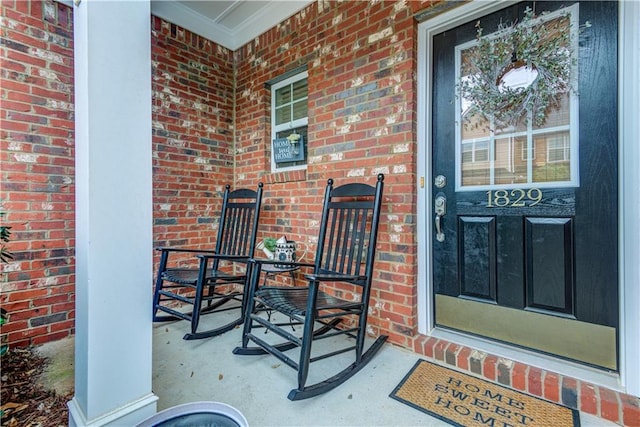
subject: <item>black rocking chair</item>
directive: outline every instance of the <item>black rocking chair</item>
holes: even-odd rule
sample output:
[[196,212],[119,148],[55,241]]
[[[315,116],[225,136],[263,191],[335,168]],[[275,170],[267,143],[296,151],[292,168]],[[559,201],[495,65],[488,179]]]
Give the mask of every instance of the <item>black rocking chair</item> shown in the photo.
[[[156,280],[153,304],[153,322],[183,319],[191,322],[191,333],[185,334],[184,340],[197,339],[215,336],[230,330],[243,322],[244,306],[246,302],[244,287],[246,281],[247,261],[254,253],[262,196],[263,183],[259,183],[257,191],[242,188],[230,192],[230,185],[226,186],[221,211],[217,238],[214,250],[205,250],[178,248],[156,248],[162,253]],[[239,317],[222,326],[206,331],[197,332],[201,314],[225,311],[239,309]],[[199,268],[169,267],[169,254],[182,255],[181,259],[183,263],[185,254],[198,258]],[[192,305],[193,309],[189,312],[180,311],[176,306],[176,301]],[[158,315],[159,310],[170,315]],[[235,300],[235,304],[225,305]],[[243,290],[236,290],[239,285]]]
[[[256,259],[250,259],[248,278],[249,293],[241,346],[234,349],[234,354],[245,355],[257,355],[270,353],[298,372],[298,387],[287,395],[290,400],[306,399],[326,392],[345,382],[369,362],[386,340],[388,336],[379,336],[364,352],[368,310],[382,197],[384,176],[379,174],[376,187],[358,183],[350,183],[334,188],[330,178],[326,188],[318,242],[314,263],[287,262]],[[284,264],[308,269],[309,273],[304,275],[308,286],[258,286],[262,266],[273,263]],[[310,363],[350,351],[354,351],[354,361],[344,369],[331,377],[312,385],[306,385]],[[340,336],[347,336],[346,343],[337,349],[327,350],[327,346],[318,346],[320,351],[312,354],[312,342],[320,339]],[[265,332],[273,332],[278,341],[285,340],[276,344],[268,343],[267,336],[253,332],[265,328]],[[299,361],[294,360],[284,353],[295,348],[299,349]],[[282,313],[285,317],[278,324],[277,313]],[[248,347],[250,340],[258,347]],[[296,333],[295,325],[303,325]]]

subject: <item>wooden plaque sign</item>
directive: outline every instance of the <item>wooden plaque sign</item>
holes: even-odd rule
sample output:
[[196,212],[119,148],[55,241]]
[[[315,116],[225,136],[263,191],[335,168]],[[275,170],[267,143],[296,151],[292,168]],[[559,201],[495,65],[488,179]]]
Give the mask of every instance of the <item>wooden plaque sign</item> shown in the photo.
[[273,147],[274,159],[276,163],[299,161],[304,159],[304,141],[301,136],[300,139],[294,143],[290,142],[287,138],[279,138],[273,140]]

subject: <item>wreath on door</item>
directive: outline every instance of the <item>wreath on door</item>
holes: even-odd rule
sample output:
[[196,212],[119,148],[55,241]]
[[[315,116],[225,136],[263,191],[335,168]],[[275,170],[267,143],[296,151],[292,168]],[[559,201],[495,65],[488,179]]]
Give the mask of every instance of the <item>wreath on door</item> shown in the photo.
[[[507,25],[500,24],[497,31],[493,34],[485,36],[478,20],[477,26],[477,45],[468,49],[462,62],[462,78],[458,84],[459,94],[469,105],[468,111],[464,111],[466,125],[472,124],[474,117],[479,117],[488,121],[494,129],[514,125],[523,119],[541,126],[545,122],[549,108],[553,106],[557,107],[561,95],[572,90],[572,70],[575,63],[569,17],[568,13],[546,21],[536,17],[531,9],[527,8],[521,21]],[[526,74],[529,80],[527,85],[511,85],[506,82],[513,71]]]

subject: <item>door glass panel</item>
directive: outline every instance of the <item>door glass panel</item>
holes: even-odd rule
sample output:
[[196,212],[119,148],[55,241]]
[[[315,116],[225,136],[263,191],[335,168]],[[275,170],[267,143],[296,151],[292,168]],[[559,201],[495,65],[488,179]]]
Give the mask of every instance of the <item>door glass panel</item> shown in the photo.
[[[512,188],[540,187],[545,188],[578,186],[577,96],[570,93],[560,93],[549,104],[545,112],[545,122],[536,124],[530,111],[526,111],[520,119],[509,125],[496,126],[490,114],[473,114],[474,106],[471,101],[461,96],[457,98],[456,149],[458,164],[456,171],[456,190],[461,191],[474,191],[499,187]],[[518,89],[538,84],[539,72],[525,64],[510,64],[500,74],[496,84]],[[474,40],[455,46],[457,81],[475,81],[470,78],[475,71],[472,58],[479,42]],[[552,27],[554,31],[572,32],[572,40],[576,39],[575,27],[566,16],[555,13],[545,17],[538,25]],[[570,16],[574,9],[565,9]]]

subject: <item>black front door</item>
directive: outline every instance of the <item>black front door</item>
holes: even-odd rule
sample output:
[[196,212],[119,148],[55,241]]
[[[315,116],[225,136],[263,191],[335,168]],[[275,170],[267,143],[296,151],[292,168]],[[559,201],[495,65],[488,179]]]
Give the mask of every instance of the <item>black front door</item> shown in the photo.
[[[523,2],[434,36],[432,55],[433,207],[433,267],[435,320],[436,325],[617,371],[618,296],[617,79],[617,2],[583,2]],[[479,25],[487,36],[506,23],[523,21],[527,7],[532,8],[537,16],[566,21],[563,28],[574,33],[577,75],[571,92],[558,97],[558,103],[546,109],[543,123],[525,119],[512,126],[494,126],[489,118],[467,120],[464,115],[469,106],[457,93],[467,56],[474,45]]]

